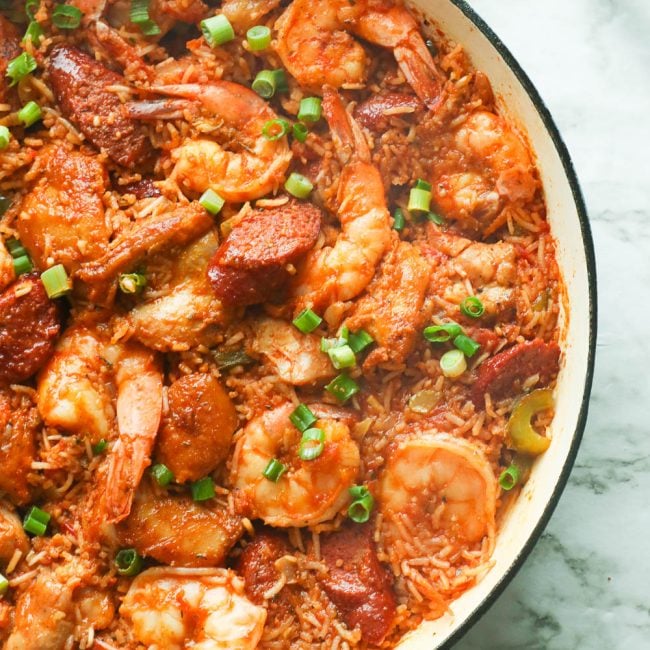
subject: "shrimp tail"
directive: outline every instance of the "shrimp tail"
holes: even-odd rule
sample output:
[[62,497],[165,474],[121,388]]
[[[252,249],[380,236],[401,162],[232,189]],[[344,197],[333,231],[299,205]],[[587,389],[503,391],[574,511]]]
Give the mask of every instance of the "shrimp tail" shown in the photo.
[[326,86],[323,91],[323,99],[322,106],[324,115],[331,130],[337,152],[342,163],[346,163],[353,159],[363,162],[370,162],[370,150],[362,130],[346,109],[338,92],[330,86]]
[[128,102],[125,106],[128,117],[140,120],[175,119],[181,119],[185,110],[191,105],[186,100],[180,99],[166,99],[162,100],[143,100]]
[[407,81],[422,101],[430,110],[434,111],[441,105],[443,97],[440,74],[425,44],[419,35],[410,38],[407,43],[396,46],[393,53],[398,64]]

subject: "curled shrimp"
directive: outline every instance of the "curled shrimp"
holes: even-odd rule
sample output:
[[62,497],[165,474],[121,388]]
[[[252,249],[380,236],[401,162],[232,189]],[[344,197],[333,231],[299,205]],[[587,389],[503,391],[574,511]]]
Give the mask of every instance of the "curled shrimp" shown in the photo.
[[[405,441],[398,445],[387,461],[379,486],[385,547],[393,566],[407,567],[406,577],[412,574],[413,586],[444,612],[446,599],[458,594],[473,581],[475,574],[468,572],[466,581],[453,579],[463,575],[463,570],[487,559],[494,548],[495,533],[496,483],[490,464],[481,450],[470,442],[443,434],[428,433]],[[442,567],[451,581],[435,582],[435,568],[429,576],[426,568],[418,566],[417,559],[422,556],[435,558],[446,546]],[[415,560],[413,567],[409,565],[410,560]],[[430,589],[433,582],[437,590]]]
[[[256,199],[275,190],[284,179],[285,172],[292,158],[286,136],[272,141],[263,136],[263,128],[267,122],[278,117],[264,100],[252,90],[238,84],[226,81],[215,81],[207,84],[178,84],[154,86],[152,90],[160,94],[186,100],[181,102],[171,100],[162,103],[140,102],[131,103],[129,110],[132,117],[143,119],[156,119],[160,117],[181,117],[185,110],[203,108],[215,122],[213,131],[220,130],[224,124],[229,130],[236,144],[230,149],[205,135],[187,138],[181,145],[172,151],[172,159],[175,163],[173,175],[184,189],[199,193],[211,188],[227,201],[243,202]],[[205,118],[201,126],[205,130]]]
[[353,3],[342,0],[293,0],[275,25],[278,30],[276,49],[285,66],[300,85],[318,93],[326,84],[337,88],[362,84],[366,81],[369,59],[363,47],[349,32],[379,46],[391,49],[403,74],[421,100],[432,110],[440,104],[442,86],[441,76],[421,35],[417,22],[405,8],[388,0],[363,0]]
[[[298,454],[301,434],[288,419],[294,405],[285,404],[250,420],[236,446],[231,471],[231,479],[234,486],[239,489],[242,500],[251,510],[254,517],[263,519],[269,525],[282,527],[314,525],[332,519],[348,500],[348,489],[354,482],[360,466],[359,451],[346,424],[335,419],[321,418],[313,425],[325,433],[322,454],[313,460],[302,460]],[[264,476],[264,472],[271,459],[278,459],[286,468],[286,472],[275,482]]]
[[147,647],[177,650],[190,647],[199,650],[255,650],[261,637],[266,619],[266,609],[252,604],[244,594],[244,582],[228,569],[193,569],[160,567],[146,570],[133,581],[120,609],[120,614],[130,621],[135,638]]
[[297,310],[307,307],[318,309],[326,308],[334,303],[351,300],[364,290],[374,275],[376,267],[390,244],[390,217],[387,207],[383,184],[379,172],[370,162],[370,154],[367,143],[361,131],[345,108],[337,92],[329,87],[324,90],[323,111],[332,131],[335,144],[343,163],[337,194],[338,216],[341,223],[341,232],[334,246],[311,251],[299,270],[293,285],[293,294],[297,299]]

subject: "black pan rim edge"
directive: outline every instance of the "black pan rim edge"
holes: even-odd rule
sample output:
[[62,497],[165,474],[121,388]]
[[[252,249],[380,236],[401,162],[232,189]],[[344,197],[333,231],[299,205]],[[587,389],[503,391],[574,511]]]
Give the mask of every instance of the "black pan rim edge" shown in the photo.
[[544,101],[529,77],[507,47],[489,26],[465,0],[449,0],[485,37],[498,52],[524,89],[538,113],[553,143],[562,163],[571,190],[578,215],[586,259],[589,295],[589,347],[582,401],[572,442],[561,472],[552,494],[538,522],[518,555],[512,562],[502,577],[489,594],[451,636],[441,645],[435,646],[433,650],[448,650],[465,635],[496,601],[521,568],[545,529],[558,503],[574,464],[585,429],[594,371],[597,330],[597,305],[596,264],[593,240],[584,200],[570,154]]

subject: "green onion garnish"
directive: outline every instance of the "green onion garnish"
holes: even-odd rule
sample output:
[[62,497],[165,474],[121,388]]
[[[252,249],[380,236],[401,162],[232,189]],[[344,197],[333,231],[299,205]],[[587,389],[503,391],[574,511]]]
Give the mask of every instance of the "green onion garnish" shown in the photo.
[[199,202],[210,214],[215,215],[219,213],[226,201],[221,196],[211,189],[207,189],[199,199]]
[[409,199],[407,207],[408,211],[425,212],[429,211],[431,199],[431,191],[417,187],[415,187],[410,190]]
[[7,66],[6,75],[12,80],[10,85],[13,86],[37,68],[37,63],[33,56],[26,52],[24,52],[12,60],[11,60]]
[[26,250],[18,239],[13,237],[4,242],[7,248],[13,258],[17,258],[28,254]]
[[83,12],[75,6],[64,4],[58,4],[54,9],[52,13],[52,22],[58,29],[76,29],[81,23]]
[[308,308],[300,312],[296,318],[292,321],[294,326],[304,333],[309,333],[315,330],[322,322],[322,318],[310,309]]
[[453,344],[460,350],[468,357],[472,357],[476,353],[480,347],[480,344],[464,334],[458,334],[453,340]]
[[315,428],[311,428],[304,431],[302,437],[299,448],[299,456],[302,460],[309,461],[316,459],[321,455],[324,449],[325,434],[321,429]]
[[444,218],[436,213],[435,212],[429,211],[426,216],[427,219],[433,223],[440,226],[444,225],[446,223]]
[[313,123],[319,120],[322,114],[322,100],[318,97],[308,97],[302,99],[300,103],[298,115],[297,116],[300,121],[309,123]]
[[335,369],[342,369],[352,367],[356,365],[356,360],[354,352],[348,344],[343,345],[330,348],[327,353]]
[[118,574],[125,576],[133,576],[139,573],[142,567],[143,561],[142,557],[137,552],[134,548],[127,549],[122,549],[116,554],[114,562],[116,566]]
[[[25,0],[25,12],[27,16],[30,20],[35,20],[35,15],[38,10],[40,6],[40,0]],[[0,3],[1,7],[3,3]]]
[[6,594],[8,590],[9,586],[9,582],[5,576],[1,574],[0,575],[0,596]]
[[280,69],[274,70],[263,70],[258,73],[252,84],[252,88],[257,94],[266,99],[269,99],[274,96],[276,92],[280,92],[286,90],[288,86],[284,70]]
[[53,299],[61,297],[69,293],[72,288],[72,283],[67,274],[65,269],[61,263],[48,269],[42,273],[40,277],[46,292],[49,298]]
[[349,346],[355,354],[358,354],[371,345],[374,341],[373,337],[369,333],[362,329],[348,335],[348,342]]
[[302,143],[306,141],[308,134],[308,128],[303,124],[299,123],[295,123],[292,128],[293,137],[298,141]]
[[23,520],[23,527],[25,531],[36,536],[43,536],[47,529],[51,516],[46,512],[33,505]]
[[192,483],[190,487],[192,497],[194,501],[204,501],[214,497],[215,495],[215,487],[212,478],[208,476],[198,480],[198,481]]
[[459,349],[446,351],[440,359],[440,367],[444,376],[451,378],[455,378],[464,373],[467,368],[467,364],[464,353]]
[[18,276],[23,274],[28,273],[33,269],[33,265],[28,255],[24,255],[13,259],[13,263],[15,275]]
[[104,439],[100,439],[97,443],[93,444],[91,448],[94,456],[102,454],[108,447],[108,442]]
[[11,139],[11,134],[8,128],[4,125],[0,125],[0,150],[6,149],[8,146]]
[[316,417],[306,404],[299,404],[290,415],[290,420],[299,431],[303,432],[310,428],[317,420]]
[[283,119],[277,118],[266,122],[263,128],[262,133],[265,138],[270,141],[276,141],[283,137],[288,133],[290,126],[289,122]]
[[514,488],[518,483],[520,479],[520,474],[519,470],[515,464],[511,464],[508,468],[501,473],[498,480],[500,486],[503,490],[508,491]]
[[284,186],[287,191],[288,192],[297,198],[302,199],[307,199],[313,188],[313,184],[304,176],[298,173],[293,172],[286,181]]
[[228,18],[224,14],[219,14],[201,21],[200,26],[202,32],[207,42],[210,47],[216,47],[231,41],[235,38],[235,32]]
[[418,179],[413,187],[417,189],[421,189],[431,192],[432,188],[431,184],[422,179]]
[[277,483],[283,474],[287,471],[287,467],[278,460],[274,458],[269,461],[264,471],[263,472],[263,476],[272,482]]
[[342,404],[346,403],[352,396],[359,392],[360,389],[355,380],[344,374],[340,374],[324,387],[332,395]]
[[156,35],[161,33],[161,30],[157,23],[156,24],[153,20],[149,20],[138,24],[142,34],[146,36],[151,36]]
[[39,106],[36,102],[30,100],[18,113],[18,118],[26,127],[30,127],[35,123],[40,120],[42,116],[42,112]]
[[405,228],[406,222],[404,214],[402,208],[396,208],[393,215],[393,229],[400,232]]
[[475,296],[468,296],[460,304],[460,310],[465,316],[476,319],[481,317],[485,310],[481,301]]
[[250,51],[260,51],[268,48],[271,42],[271,31],[269,27],[262,25],[252,26],[247,32],[246,36]]
[[11,205],[11,199],[1,194],[0,195],[0,216],[3,216],[7,210],[8,210]]
[[342,346],[347,344],[346,339],[337,337],[330,338],[322,337],[320,347],[321,352],[325,353],[329,352],[330,349]]
[[[166,465],[162,464],[157,464],[151,467],[151,472],[152,476],[161,487],[165,487],[171,483],[174,479],[174,474]],[[199,498],[194,500],[200,500]]]
[[40,40],[44,35],[44,32],[40,24],[37,21],[33,20],[29,23],[22,40],[23,43],[29,40],[33,43],[37,45],[39,44]]
[[433,343],[442,343],[448,341],[463,333],[461,326],[456,323],[451,322],[441,325],[437,325],[426,327],[423,331],[424,338]]
[[374,498],[365,485],[356,485],[349,488],[349,493],[353,500],[348,509],[348,517],[357,523],[364,523],[368,521],[374,505]]
[[140,292],[147,284],[147,279],[145,275],[141,273],[125,273],[119,275],[118,282],[119,289],[126,294],[134,294]]

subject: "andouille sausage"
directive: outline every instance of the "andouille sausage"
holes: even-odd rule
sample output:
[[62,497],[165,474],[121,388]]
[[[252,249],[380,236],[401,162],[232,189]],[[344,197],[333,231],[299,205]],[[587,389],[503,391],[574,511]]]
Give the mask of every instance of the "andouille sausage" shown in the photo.
[[10,21],[0,14],[0,104],[8,101],[9,80],[6,76],[7,67],[10,61],[19,55],[22,51],[20,45],[20,35],[16,27]]
[[152,153],[152,148],[143,128],[139,123],[128,116],[125,108],[115,93],[106,89],[112,85],[122,85],[126,82],[122,77],[77,48],[67,45],[58,45],[53,49],[47,64],[53,92],[64,116],[77,126],[90,142],[107,153],[118,164],[131,168],[143,163]]
[[48,298],[38,273],[31,273],[20,277],[0,294],[0,382],[20,382],[31,376],[41,368],[53,352],[55,340],[60,332],[61,324],[58,306]]
[[529,377],[535,374],[539,374],[538,388],[547,385],[557,373],[559,369],[560,348],[555,342],[547,343],[540,339],[534,339],[509,348],[488,359],[479,366],[476,381],[472,387],[471,399],[477,408],[483,408],[485,404],[485,394],[489,393],[492,400],[498,400],[515,395],[520,392],[522,383]]
[[392,627],[396,613],[396,601],[388,571],[381,564],[376,555],[372,538],[372,525],[348,524],[337,532],[320,536],[320,550],[322,558],[329,570],[327,575],[321,579],[322,586],[348,626],[352,628],[358,626],[365,641],[374,644],[380,644]]
[[123,186],[120,186],[116,189],[122,194],[133,194],[138,201],[146,198],[153,198],[161,196],[161,190],[155,185],[153,180],[149,178],[143,178],[142,180],[133,182]]
[[363,126],[374,132],[382,132],[389,128],[391,115],[401,116],[413,114],[419,109],[425,108],[416,96],[404,93],[388,93],[383,95],[374,95],[357,106],[354,113],[356,120]]

